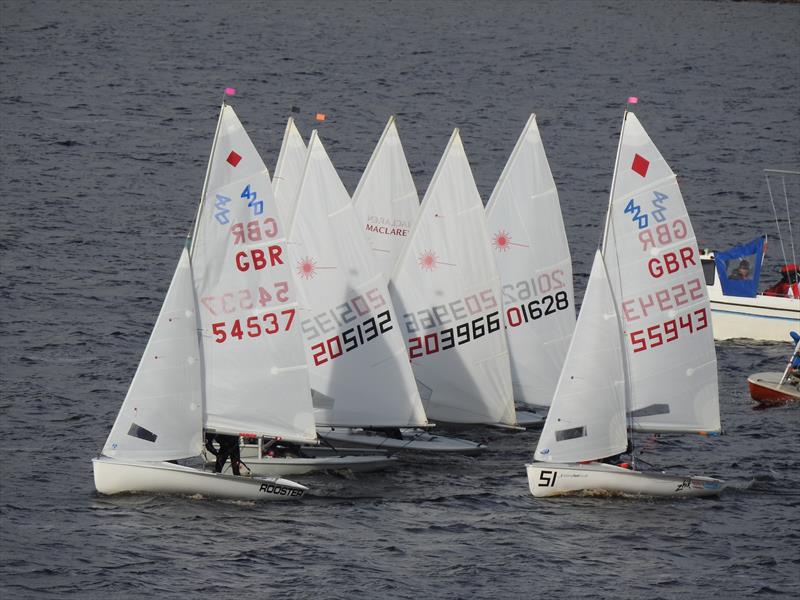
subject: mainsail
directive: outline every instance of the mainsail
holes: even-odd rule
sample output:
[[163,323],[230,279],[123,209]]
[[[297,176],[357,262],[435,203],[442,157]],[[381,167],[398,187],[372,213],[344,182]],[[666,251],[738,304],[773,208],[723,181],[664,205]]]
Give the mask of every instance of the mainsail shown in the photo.
[[684,432],[714,432],[720,429],[716,355],[711,327],[710,307],[696,240],[676,177],[633,113],[626,112],[620,140],[604,240],[603,254],[623,328],[629,375],[629,406],[632,428],[639,431]]
[[419,199],[401,143],[394,117],[390,118],[353,195],[353,202],[380,270],[388,280],[391,275],[395,264],[419,210]]
[[307,148],[291,116],[288,120],[278,157],[272,182],[275,200],[278,205],[286,231],[291,229],[291,220],[294,214],[296,199],[306,159]]
[[624,451],[627,445],[626,422],[626,405],[622,351],[620,347],[620,325],[602,258],[598,250],[595,257],[574,334],[557,385],[556,392],[536,449],[535,460],[551,462],[578,462],[603,458]]
[[516,425],[507,343],[503,330],[499,275],[489,245],[483,205],[475,184],[457,128],[451,138],[429,186],[413,229],[396,265],[389,287],[400,317],[410,358],[428,417],[433,420],[457,423]]
[[206,428],[229,434],[247,433],[300,441],[316,440],[304,351],[298,331],[297,302],[285,245],[285,232],[273,197],[268,171],[231,107],[224,104],[211,158],[205,193],[197,218],[191,256],[201,329],[206,421]]
[[315,391],[315,415],[318,425],[397,427],[426,425],[427,421],[406,355],[401,331],[386,284],[363,234],[359,220],[348,194],[315,131],[311,137],[289,241],[290,261],[300,288],[303,310],[298,316],[305,338],[312,387]]
[[516,400],[532,406],[549,406],[555,390],[575,324],[575,314],[571,259],[557,192],[537,126],[535,115],[531,115],[498,181],[487,205],[486,212],[493,253],[500,273],[506,330],[509,348],[514,396]]

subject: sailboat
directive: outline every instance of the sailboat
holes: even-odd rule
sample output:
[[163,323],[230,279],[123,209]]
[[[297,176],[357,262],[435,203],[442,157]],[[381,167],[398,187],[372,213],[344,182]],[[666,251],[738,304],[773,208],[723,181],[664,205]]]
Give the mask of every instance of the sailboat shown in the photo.
[[[95,484],[100,493],[143,492],[191,494],[238,499],[280,499],[301,497],[308,488],[288,480],[238,477],[169,462],[201,455],[203,429],[220,434],[278,437],[299,442],[313,442],[316,438],[302,344],[297,327],[292,328],[297,305],[285,253],[284,234],[272,200],[268,173],[232,108],[223,102],[216,131],[200,206],[189,250],[184,250],[141,362],[100,457],[93,460]],[[201,343],[196,339],[199,326]]]
[[483,204],[476,187],[457,128],[453,133],[424,198],[419,214],[395,267],[390,284],[392,298],[397,308],[411,363],[427,416],[433,421],[457,424],[477,424],[517,427],[517,420],[513,401],[507,343],[502,327],[500,283],[496,265],[490,249]]
[[778,372],[767,372],[755,373],[748,377],[748,386],[752,398],[759,403],[760,408],[782,404],[792,401],[800,401],[800,378],[798,374],[800,367],[800,334],[792,330],[789,335],[796,341],[793,352],[782,373]]
[[349,196],[315,131],[310,138],[306,163],[298,194],[289,241],[289,256],[296,273],[303,309],[299,316],[300,326],[304,334],[318,431],[321,437],[335,441],[339,429],[386,430],[422,427],[429,425],[405,353],[405,347],[384,277],[378,269]]
[[[354,193],[352,202],[372,251],[378,269],[386,279],[391,275],[398,256],[419,210],[419,200],[401,142],[394,117],[390,116]],[[440,453],[475,454],[485,449],[485,445],[467,440],[434,434],[428,429],[421,427],[378,428],[338,426],[318,429],[318,433],[326,440],[339,446],[379,448],[394,451],[416,451]],[[404,360],[399,368],[413,379],[409,364]]]
[[532,113],[487,203],[486,215],[494,257],[500,274],[504,320],[511,364],[512,382],[515,401],[538,415],[542,424],[554,393],[575,325],[574,293],[570,253],[561,213],[558,195],[535,118]]
[[582,307],[548,416],[531,464],[526,465],[530,491],[538,498],[579,492],[677,497],[719,495],[725,482],[706,476],[680,476],[638,469],[633,455],[633,468],[601,461],[628,450],[628,431],[717,434],[720,430],[716,356],[710,322],[710,309],[696,241],[676,178],[634,114],[626,110],[616,160],[602,250],[596,254]]

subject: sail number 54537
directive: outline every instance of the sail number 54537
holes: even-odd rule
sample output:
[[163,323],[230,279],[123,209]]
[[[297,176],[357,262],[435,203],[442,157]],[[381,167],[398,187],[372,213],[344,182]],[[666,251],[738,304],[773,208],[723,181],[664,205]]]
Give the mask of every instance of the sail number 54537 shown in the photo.
[[246,337],[255,338],[264,335],[272,335],[282,330],[288,332],[294,319],[295,309],[286,309],[276,313],[269,312],[262,315],[254,315],[243,320],[237,319],[231,322],[220,322],[212,324],[212,332],[216,335],[215,343],[223,343],[231,338],[241,340]]

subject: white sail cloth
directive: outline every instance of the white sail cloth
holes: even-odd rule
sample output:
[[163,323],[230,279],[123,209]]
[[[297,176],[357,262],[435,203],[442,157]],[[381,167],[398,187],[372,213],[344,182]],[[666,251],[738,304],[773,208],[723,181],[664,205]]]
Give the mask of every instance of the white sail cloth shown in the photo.
[[197,318],[190,263],[187,250],[183,250],[181,257],[141,360],[102,452],[106,456],[122,459],[153,461],[173,460],[199,454],[202,442],[202,426],[203,422],[200,355],[197,337]]
[[501,279],[505,322],[510,355],[514,396],[517,401],[534,406],[549,406],[555,390],[575,324],[574,296],[570,253],[561,213],[559,198],[536,123],[535,115],[531,115],[498,181],[487,205],[486,213],[492,248]]
[[626,422],[626,405],[622,351],[620,345],[620,328],[618,316],[601,255],[599,250],[595,256],[580,313],[547,419],[539,439],[534,458],[538,461],[571,463],[600,459],[624,451],[627,445]]
[[297,195],[305,164],[307,148],[295,124],[294,120],[291,116],[288,120],[278,157],[272,182],[275,200],[279,208],[286,231],[291,230],[291,220],[294,214]]
[[353,195],[353,202],[380,270],[388,281],[403,246],[419,211],[419,199],[401,143],[394,117],[390,118]]
[[459,423],[516,425],[507,343],[503,331],[499,276],[489,245],[483,204],[476,188],[459,133],[455,130],[434,175],[409,238],[401,253],[391,280],[390,289],[402,323],[411,362],[428,417],[433,420]]
[[717,367],[708,297],[695,236],[675,175],[634,115],[628,111],[623,122],[604,241],[603,255],[623,328],[628,364],[630,407],[633,429],[641,431],[678,432],[712,432],[720,430]]
[[224,433],[235,434],[244,433],[304,441],[316,440],[307,371],[297,315],[297,303],[285,243],[286,234],[272,194],[268,171],[231,107],[224,105],[210,162],[208,181],[196,224],[191,257],[201,326],[206,427]]
[[300,289],[303,309],[300,320],[305,339],[312,388],[315,392],[315,416],[318,425],[403,427],[425,425],[427,421],[406,355],[402,335],[384,277],[380,272],[362,231],[360,222],[348,194],[315,131],[311,136],[304,172],[298,193],[289,244],[291,263]]

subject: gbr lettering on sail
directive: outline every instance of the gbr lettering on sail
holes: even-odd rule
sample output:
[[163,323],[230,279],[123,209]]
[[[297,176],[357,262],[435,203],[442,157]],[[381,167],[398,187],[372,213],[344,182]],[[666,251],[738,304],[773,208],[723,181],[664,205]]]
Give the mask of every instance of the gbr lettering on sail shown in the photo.
[[[627,337],[634,353],[655,349],[694,334],[708,327],[708,315],[705,307],[692,307],[705,298],[706,290],[699,265],[696,245],[688,218],[681,215],[674,216],[669,195],[661,191],[653,191],[649,209],[632,198],[624,205],[623,214],[628,217],[628,225],[637,229],[638,250],[647,259],[636,261],[638,268],[645,269],[645,284],[637,291],[627,296],[623,285],[622,316],[626,324]],[[663,321],[665,315],[674,317]]]

